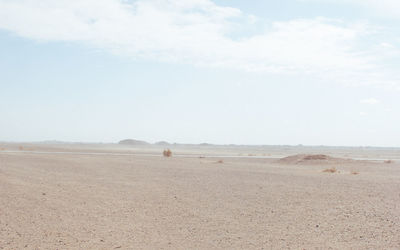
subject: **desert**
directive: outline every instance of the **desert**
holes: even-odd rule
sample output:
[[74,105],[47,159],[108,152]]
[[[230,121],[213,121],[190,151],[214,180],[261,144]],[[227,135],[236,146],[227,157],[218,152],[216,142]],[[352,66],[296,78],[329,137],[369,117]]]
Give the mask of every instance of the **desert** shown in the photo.
[[294,0],[272,1],[215,0],[0,0],[0,250],[31,249],[172,249],[215,249],[376,250],[400,250],[400,0]]
[[241,147],[204,145],[200,146],[170,145],[172,157],[163,157],[163,147],[158,145],[82,144],[28,144],[2,143],[0,149],[0,249],[347,249],[400,249],[400,171],[400,153],[399,149],[310,147],[296,146]]

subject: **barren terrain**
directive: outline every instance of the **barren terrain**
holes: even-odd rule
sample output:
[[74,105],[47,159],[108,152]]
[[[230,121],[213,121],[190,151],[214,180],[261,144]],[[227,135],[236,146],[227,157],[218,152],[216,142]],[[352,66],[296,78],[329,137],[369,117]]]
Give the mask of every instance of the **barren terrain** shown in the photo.
[[69,145],[1,144],[0,149],[0,249],[232,249],[400,249],[400,165],[396,159],[400,158],[400,151],[394,149],[380,150],[376,149],[284,148],[212,148],[172,148],[173,157],[162,157],[162,147],[133,148],[110,145]]

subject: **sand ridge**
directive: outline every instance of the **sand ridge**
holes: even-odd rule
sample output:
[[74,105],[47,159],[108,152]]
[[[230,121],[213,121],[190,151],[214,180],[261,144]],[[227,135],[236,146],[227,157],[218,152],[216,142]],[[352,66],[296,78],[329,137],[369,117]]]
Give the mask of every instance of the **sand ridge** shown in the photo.
[[357,163],[357,161],[356,160],[343,158],[336,157],[332,157],[328,155],[322,154],[296,154],[298,155],[293,155],[281,158],[276,162],[283,164],[295,164],[299,165],[320,164],[341,164],[345,163],[348,164],[353,163]]

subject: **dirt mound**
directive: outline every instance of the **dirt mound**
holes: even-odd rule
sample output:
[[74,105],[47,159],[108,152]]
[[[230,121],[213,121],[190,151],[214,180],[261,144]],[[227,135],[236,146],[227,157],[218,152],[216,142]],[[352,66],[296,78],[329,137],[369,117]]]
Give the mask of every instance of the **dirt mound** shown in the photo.
[[320,155],[307,155],[302,158],[305,160],[327,160],[331,158],[332,157],[330,157],[326,155],[318,154]]
[[339,158],[335,158],[327,155],[321,154],[298,154],[300,155],[295,155],[282,158],[278,160],[279,163],[288,164],[303,164],[322,163],[341,163],[350,160]]

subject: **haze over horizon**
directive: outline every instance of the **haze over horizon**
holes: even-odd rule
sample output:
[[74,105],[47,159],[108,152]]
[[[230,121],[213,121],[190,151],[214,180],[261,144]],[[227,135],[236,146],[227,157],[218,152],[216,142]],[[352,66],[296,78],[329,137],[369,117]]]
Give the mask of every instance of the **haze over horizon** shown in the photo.
[[[225,143],[227,144],[209,143],[204,141],[199,143],[175,142],[165,141],[161,140],[157,141],[153,141],[137,140],[138,141],[143,142],[150,146],[162,146],[166,147],[171,146],[205,146],[228,147],[294,147],[298,147],[311,148],[315,147],[338,148],[389,148],[396,149],[400,147],[394,146],[353,145],[329,145],[319,144],[321,145],[313,144],[239,144]],[[106,144],[104,145],[113,144],[121,144],[120,142],[124,140],[131,140],[129,139],[125,139],[118,141],[102,142],[104,141],[70,141],[54,140],[32,141],[26,141],[22,140],[18,141],[0,141],[0,143],[21,144],[50,144],[48,145],[57,144],[70,144],[93,145],[97,144],[99,145]],[[144,145],[138,144],[124,144],[127,146],[142,146]],[[164,142],[166,144],[160,144]]]
[[226,0],[84,0],[80,1],[52,0],[0,0],[0,141],[41,141],[52,140],[108,143],[130,138],[152,142],[164,140],[169,142],[190,143],[269,145],[383,146],[400,147],[400,31],[400,2],[393,0],[376,1],[372,0],[284,0],[279,2]]

